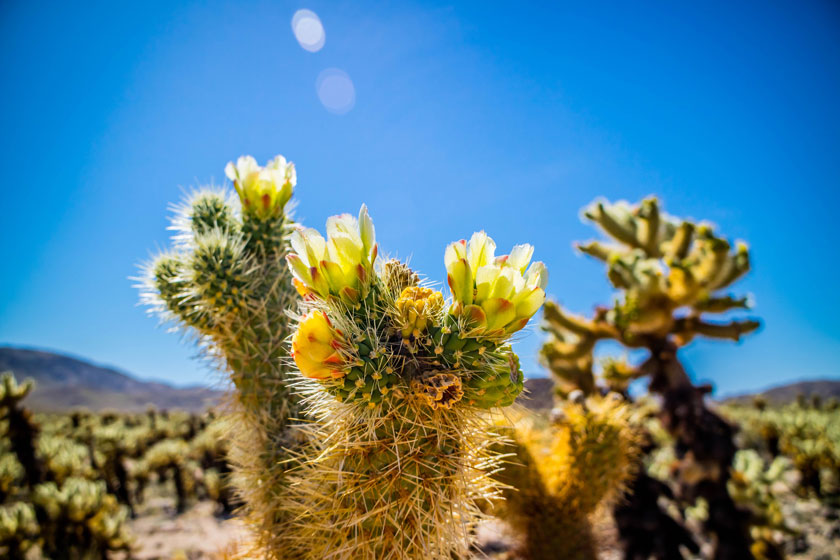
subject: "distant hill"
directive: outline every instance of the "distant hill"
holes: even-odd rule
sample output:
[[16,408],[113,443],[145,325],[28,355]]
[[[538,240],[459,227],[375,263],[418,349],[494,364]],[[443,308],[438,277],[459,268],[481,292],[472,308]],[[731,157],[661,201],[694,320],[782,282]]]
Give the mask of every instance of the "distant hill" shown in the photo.
[[774,387],[765,390],[747,394],[739,395],[723,399],[723,402],[750,402],[756,395],[760,395],[766,399],[770,404],[785,404],[795,400],[799,394],[807,396],[814,394],[818,394],[824,400],[833,397],[840,399],[840,380],[832,380],[827,379],[823,380],[801,381]]
[[53,352],[4,346],[0,346],[0,372],[11,370],[19,381],[28,378],[34,379],[36,383],[35,389],[25,402],[30,409],[42,412],[59,412],[79,407],[83,407],[96,411],[107,409],[126,411],[143,411],[150,405],[163,409],[180,409],[192,411],[201,411],[218,402],[222,392],[199,386],[179,388],[163,383],[142,381],[112,368],[95,365],[87,361]]
[[[825,379],[825,380],[800,381],[774,387],[764,390],[720,399],[721,402],[730,403],[738,402],[749,403],[757,395],[762,395],[769,403],[779,405],[791,402],[801,394],[807,396],[818,393],[824,400],[834,397],[840,399],[840,380]],[[546,410],[553,407],[553,383],[551,379],[545,378],[532,378],[525,381],[526,390],[518,400],[519,404],[533,410]]]
[[525,380],[525,390],[521,396],[517,399],[518,403],[532,410],[547,410],[553,408],[553,389],[554,385],[552,380],[548,378],[530,378]]

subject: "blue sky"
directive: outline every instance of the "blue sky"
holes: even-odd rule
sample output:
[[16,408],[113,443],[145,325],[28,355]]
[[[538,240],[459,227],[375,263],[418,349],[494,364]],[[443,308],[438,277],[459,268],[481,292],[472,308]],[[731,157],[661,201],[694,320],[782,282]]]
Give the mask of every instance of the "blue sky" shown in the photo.
[[[224,163],[246,152],[262,161],[280,152],[297,164],[299,218],[321,229],[327,216],[368,204],[383,251],[407,258],[431,278],[442,280],[444,244],[485,228],[502,248],[530,241],[551,272],[549,293],[580,313],[612,297],[601,266],[575,254],[570,244],[595,233],[578,219],[579,209],[597,196],[635,200],[652,193],[662,197],[669,213],[711,220],[729,237],[747,239],[754,253],[754,272],[736,288],[753,294],[765,328],[739,345],[700,341],[683,352],[695,378],[714,381],[720,395],[798,378],[840,377],[838,210],[840,179],[840,9],[834,2],[471,3],[257,2],[100,2],[53,4],[7,1],[0,8],[0,153],[3,161],[0,297],[0,342],[64,350],[147,377],[180,383],[211,382],[214,376],[190,359],[192,350],[145,315],[130,281],[137,263],[167,242],[167,204],[179,200],[181,189],[224,178]],[[327,68],[340,68],[354,81],[356,105],[344,116],[327,112],[316,94],[316,79]],[[314,54],[299,47],[289,23],[299,7],[318,13],[326,31],[325,46]],[[532,376],[541,374],[533,360],[542,337],[536,329],[518,345]]]

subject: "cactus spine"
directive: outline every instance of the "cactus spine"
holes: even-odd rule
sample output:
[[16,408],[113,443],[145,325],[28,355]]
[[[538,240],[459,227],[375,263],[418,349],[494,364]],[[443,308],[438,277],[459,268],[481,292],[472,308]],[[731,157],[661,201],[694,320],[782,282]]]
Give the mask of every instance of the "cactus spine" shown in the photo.
[[245,503],[246,518],[254,529],[253,544],[267,557],[285,557],[285,540],[293,537],[283,527],[289,516],[277,506],[287,487],[286,474],[298,458],[305,440],[295,421],[303,417],[299,400],[288,384],[291,366],[286,341],[291,332],[287,313],[295,307],[297,298],[284,258],[287,253],[292,222],[288,203],[297,180],[294,166],[279,155],[262,168],[249,155],[227,165],[226,174],[232,180],[238,197],[234,198],[216,188],[204,188],[192,194],[186,202],[175,210],[173,248],[148,263],[142,286],[143,300],[165,319],[176,323],[195,339],[203,353],[228,372],[234,385],[234,415],[230,418],[231,458],[234,465],[234,482]]
[[306,394],[310,415],[320,421],[312,427],[325,443],[323,454],[296,473],[297,510],[308,558],[375,559],[465,558],[472,540],[472,529],[480,516],[476,502],[496,497],[498,491],[489,474],[499,459],[488,447],[495,439],[487,434],[486,413],[511,404],[522,389],[523,375],[507,341],[542,305],[547,276],[542,262],[529,265],[532,249],[528,246],[516,246],[509,256],[494,257],[495,245],[483,232],[447,248],[445,259],[453,301],[447,306],[441,293],[418,284],[418,276],[404,264],[392,260],[375,267],[378,252],[372,223],[363,205],[358,219],[345,214],[328,220],[326,240],[314,230],[298,230],[291,239],[295,252],[288,257],[299,288],[305,295],[305,308],[292,341],[294,358],[302,375],[298,390]]
[[650,379],[650,389],[663,397],[661,418],[666,429],[674,436],[679,459],[680,495],[688,503],[703,497],[710,506],[706,528],[716,539],[715,559],[751,558],[748,517],[737,507],[726,489],[735,452],[732,427],[704,405],[704,397],[712,388],[694,386],[677,358],[677,350],[697,336],[736,340],[760,326],[755,320],[708,321],[704,316],[748,308],[747,299],[723,292],[749,270],[749,253],[745,244],[739,244],[733,253],[729,241],[715,234],[711,226],[665,216],[654,197],[634,206],[597,201],[584,211],[584,217],[599,226],[610,239],[609,243],[594,241],[577,246],[582,252],[606,263],[608,279],[621,295],[611,308],[598,308],[591,320],[575,316],[555,305],[545,306],[550,338],[541,355],[554,374],[565,380],[580,378],[592,381],[592,352],[598,340],[614,340],[629,348],[647,348],[650,357],[636,370],[611,371],[612,378],[627,380],[645,376]]

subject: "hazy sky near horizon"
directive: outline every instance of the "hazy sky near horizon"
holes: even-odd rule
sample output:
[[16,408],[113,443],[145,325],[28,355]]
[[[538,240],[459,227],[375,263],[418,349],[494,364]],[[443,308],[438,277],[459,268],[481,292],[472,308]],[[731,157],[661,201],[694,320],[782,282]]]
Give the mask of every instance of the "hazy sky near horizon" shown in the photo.
[[[0,293],[0,342],[61,350],[140,375],[181,384],[213,381],[214,376],[190,358],[194,351],[144,313],[131,280],[136,264],[167,243],[167,204],[178,201],[184,189],[224,178],[224,164],[244,153],[263,161],[280,152],[298,165],[297,217],[322,231],[326,217],[368,204],[383,252],[405,258],[432,279],[444,279],[444,245],[485,228],[504,253],[515,243],[531,242],[550,271],[549,293],[574,311],[585,312],[612,298],[602,265],[574,254],[571,243],[596,234],[578,218],[580,209],[598,196],[636,200],[651,193],[661,196],[669,213],[713,221],[724,234],[750,242],[755,270],[734,291],[752,293],[765,328],[741,343],[696,342],[682,352],[695,378],[714,381],[721,395],[806,377],[840,377],[838,210],[840,169],[840,5],[831,1],[779,2],[490,3],[348,2],[116,2],[53,3],[6,1],[0,7],[2,218]],[[321,50],[304,50],[292,34],[292,16],[303,7],[318,14],[326,34]],[[517,345],[529,376],[543,375],[535,360],[542,334],[535,328]],[[339,88],[351,79],[354,98]]]

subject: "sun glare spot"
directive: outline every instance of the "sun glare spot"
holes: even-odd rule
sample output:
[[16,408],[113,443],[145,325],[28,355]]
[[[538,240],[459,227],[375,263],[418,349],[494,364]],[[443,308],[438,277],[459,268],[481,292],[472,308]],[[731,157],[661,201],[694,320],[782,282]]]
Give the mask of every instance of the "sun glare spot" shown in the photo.
[[325,41],[325,33],[324,28],[317,14],[307,9],[302,9],[295,12],[291,23],[294,35],[302,48],[310,52],[316,52],[323,48]]
[[355,103],[355,91],[353,83],[347,73],[342,70],[335,68],[330,68],[321,72],[318,77],[316,83],[316,88],[318,96],[321,102],[328,111],[337,114],[344,114],[350,111],[353,107]]

